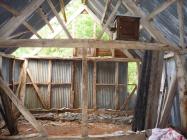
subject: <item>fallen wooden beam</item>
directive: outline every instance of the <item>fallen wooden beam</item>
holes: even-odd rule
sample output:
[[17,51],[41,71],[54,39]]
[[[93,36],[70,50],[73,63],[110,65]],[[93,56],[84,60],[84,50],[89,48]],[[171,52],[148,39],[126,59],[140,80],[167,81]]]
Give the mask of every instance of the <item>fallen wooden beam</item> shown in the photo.
[[23,104],[21,102],[17,97],[7,85],[4,80],[0,77],[0,90],[4,92],[1,94],[4,94],[8,96],[13,103],[25,118],[28,122],[30,122],[33,127],[39,132],[43,135],[45,135],[46,137],[47,134],[44,128],[38,123],[34,117],[28,110],[24,108]]
[[180,50],[183,51],[179,48],[175,48],[171,47],[166,44],[156,43],[149,43],[134,41],[130,41],[114,40],[116,41],[111,40],[107,41],[91,39],[72,39],[74,40],[66,39],[23,39],[14,39],[10,40],[0,40],[0,48],[8,48],[27,47],[52,47],[71,48],[111,48],[118,49],[122,48],[127,49],[148,50],[167,51],[174,51],[179,52]]

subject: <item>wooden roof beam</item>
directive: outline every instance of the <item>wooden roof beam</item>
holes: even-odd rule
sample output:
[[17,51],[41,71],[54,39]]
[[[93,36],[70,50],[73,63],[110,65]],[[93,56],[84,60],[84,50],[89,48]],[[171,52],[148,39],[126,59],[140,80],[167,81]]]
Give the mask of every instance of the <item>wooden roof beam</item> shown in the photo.
[[60,16],[56,10],[56,9],[53,4],[51,0],[47,0],[48,3],[52,11],[56,17],[58,21],[64,30],[69,39],[73,39],[71,35],[66,27],[66,26]]
[[113,19],[115,15],[118,10],[118,9],[121,4],[121,0],[118,0],[117,3],[112,12],[108,18],[105,25],[104,24],[103,28],[98,37],[99,40],[103,35],[108,26],[112,21],[112,19]]
[[46,0],[33,0],[30,4],[23,9],[18,16],[14,17],[11,18],[8,23],[1,27],[0,30],[0,34],[1,38],[5,38],[9,36],[26,20],[26,18],[29,17],[42,3]]
[[43,20],[48,26],[52,33],[53,32],[54,34],[54,30],[49,21],[48,18],[41,7],[37,9],[39,10],[37,11],[40,16]]
[[174,3],[176,0],[167,0],[162,4],[160,5],[152,12],[146,17],[147,20],[151,20],[156,16],[162,12]]
[[[5,3],[4,2],[0,2],[0,7],[2,7],[16,17],[20,15],[20,13],[16,10],[11,7]],[[30,23],[28,23],[24,20],[22,24],[30,31],[34,34],[40,39],[42,39],[42,38],[37,32],[31,25],[28,24]],[[11,37],[7,37],[6,39],[10,38]]]
[[65,11],[65,7],[64,0],[58,0],[60,1],[61,9],[62,14],[64,18],[64,21],[67,22],[66,12]]
[[180,36],[179,45],[180,47],[185,48],[184,37],[184,11],[183,7],[184,5],[184,1],[182,0],[177,0],[177,9],[179,24],[179,32]]
[[52,47],[71,48],[102,48],[125,49],[145,50],[149,50],[168,51],[180,51],[180,49],[178,48],[169,47],[169,46],[165,44],[155,43],[148,43],[135,41],[131,41],[111,40],[107,41],[91,39],[72,39],[74,40],[68,39],[13,39],[11,40],[0,40],[0,49],[1,47],[3,48],[7,47],[7,48],[26,47]]
[[103,24],[106,14],[107,11],[111,3],[111,0],[106,0],[106,2],[103,15],[101,20],[101,24]]
[[154,24],[150,22],[146,19],[146,15],[145,14],[141,9],[141,8],[136,5],[132,0],[122,0],[123,5],[133,14],[136,16],[140,17],[141,18],[140,22],[143,27],[148,31],[153,38],[159,42],[167,44],[172,47],[175,48],[177,48],[177,44],[172,43],[167,39],[165,37],[154,25]]

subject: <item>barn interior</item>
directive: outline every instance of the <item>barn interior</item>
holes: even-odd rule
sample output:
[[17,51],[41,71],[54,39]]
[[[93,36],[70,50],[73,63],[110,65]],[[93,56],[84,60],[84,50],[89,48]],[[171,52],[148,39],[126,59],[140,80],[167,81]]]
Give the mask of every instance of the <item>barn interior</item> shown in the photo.
[[[155,131],[161,131],[173,133],[182,139],[185,139],[187,135],[187,72],[186,60],[187,34],[187,1],[183,0],[80,0],[82,5],[78,8],[74,8],[74,13],[67,17],[66,7],[75,1],[72,0],[3,0],[0,3],[0,122],[0,139],[47,139],[51,140],[64,139],[72,139],[121,140],[152,140]],[[76,18],[82,14],[88,14],[101,29],[99,33],[88,38],[78,38],[73,34],[76,30],[73,25],[71,31],[67,26],[72,23],[76,22]],[[72,57],[56,57],[52,56],[42,57],[36,55],[38,48],[70,48],[74,51]],[[13,55],[16,50],[29,47],[33,49],[33,56],[18,57]],[[137,73],[135,79],[136,83],[129,83],[129,63],[135,63]],[[39,31],[45,26],[49,31],[44,38]],[[54,29],[51,21],[55,18],[58,23],[58,28]],[[102,38],[105,34],[109,35],[109,39]],[[64,37],[59,37],[62,31],[64,33]]]

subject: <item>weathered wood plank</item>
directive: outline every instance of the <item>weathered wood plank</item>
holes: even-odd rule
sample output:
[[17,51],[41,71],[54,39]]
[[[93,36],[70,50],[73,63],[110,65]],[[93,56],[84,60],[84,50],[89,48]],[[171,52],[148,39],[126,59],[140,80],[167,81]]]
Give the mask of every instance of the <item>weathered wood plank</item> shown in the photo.
[[26,39],[13,39],[11,40],[0,40],[0,48],[8,48],[27,47],[36,47],[40,46],[41,47],[52,47],[71,48],[111,48],[118,49],[122,48],[127,49],[148,50],[169,51],[180,51],[180,49],[178,48],[169,47],[167,44],[153,43],[149,43],[134,41],[111,40],[107,41],[90,39],[75,39],[71,40],[67,39]]
[[167,0],[169,1],[165,1],[161,4],[155,9],[153,9],[155,10],[151,12],[146,18],[148,20],[150,20],[154,18],[154,17],[162,12],[174,3],[176,0]]
[[31,73],[29,69],[27,67],[27,70],[26,70],[29,77],[31,81],[36,92],[36,94],[42,106],[42,107],[47,108],[47,106],[42,97],[42,94],[40,90],[36,84],[35,85],[34,80]]
[[82,137],[87,137],[88,135],[88,64],[86,58],[87,54],[87,50],[85,47],[83,50],[82,60],[83,58],[82,63],[82,101],[81,99],[82,103],[82,129],[81,133]]
[[12,17],[9,21],[8,23],[1,27],[0,32],[0,34],[1,38],[5,38],[11,35],[17,28],[18,27],[23,23],[23,21],[33,13],[45,0],[33,0],[32,2],[21,11],[19,16],[15,17]]
[[51,0],[47,0],[48,3],[52,11],[56,17],[58,21],[64,30],[69,39],[72,39],[72,37],[67,28],[63,21],[56,10],[56,9],[53,4]]
[[118,110],[119,108],[119,86],[118,88],[119,84],[118,86],[119,78],[119,62],[116,62],[115,65],[115,94],[114,98],[115,96],[114,102],[115,100],[115,109]]
[[101,25],[103,23],[106,15],[106,13],[110,5],[111,1],[112,0],[106,0],[106,2],[103,15],[102,14]]
[[25,118],[27,120],[32,124],[35,129],[43,135],[47,135],[46,131],[43,128],[36,120],[32,114],[26,109],[24,107],[21,102],[17,97],[11,90],[0,76],[0,90],[3,91],[3,94],[7,95],[17,108],[22,114]]

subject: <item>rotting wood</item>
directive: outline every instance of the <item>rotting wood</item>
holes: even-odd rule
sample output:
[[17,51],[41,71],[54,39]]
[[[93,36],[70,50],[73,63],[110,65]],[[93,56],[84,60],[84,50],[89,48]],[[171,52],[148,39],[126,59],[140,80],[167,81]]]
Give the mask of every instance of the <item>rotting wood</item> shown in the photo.
[[47,0],[48,3],[52,11],[56,17],[58,21],[64,30],[69,39],[72,39],[72,37],[67,28],[63,21],[56,10],[56,9],[53,4],[51,0]]
[[96,109],[97,109],[97,99],[96,101],[97,97],[97,91],[96,82],[97,78],[96,80],[97,76],[97,62],[94,61],[93,64],[93,108]]
[[[127,49],[148,50],[167,51],[175,51],[177,52],[181,50],[180,48],[175,48],[171,47],[166,44],[156,43],[150,43],[134,41],[111,40],[107,41],[91,39],[75,39],[71,40],[67,39],[26,39],[12,39],[10,40],[0,40],[0,48],[8,48],[27,47],[39,47],[37,46],[44,47],[52,47],[71,48],[111,48],[118,49],[122,48]],[[185,51],[184,49],[183,52]]]
[[14,94],[4,81],[0,76],[0,90],[4,93],[2,94],[7,95],[17,108],[20,111],[27,121],[29,121],[35,129],[43,135],[46,136],[47,134],[45,130],[35,119],[31,113],[26,109],[24,107],[21,102],[17,97],[15,94],[14,96]]
[[119,62],[116,62],[115,65],[115,100],[114,98],[115,104],[115,109],[118,110],[119,108],[119,88],[118,84],[119,80]]
[[82,124],[81,133],[82,137],[88,137],[88,65],[86,57],[87,57],[87,49],[85,48],[83,48],[82,63],[82,101],[81,99],[82,103]]
[[47,104],[48,108],[51,108],[51,87],[52,83],[51,85],[52,79],[52,60],[49,60],[48,63],[48,90],[47,88],[48,101],[47,100],[48,103]]
[[31,73],[29,69],[27,67],[27,70],[26,70],[29,77],[31,81],[36,92],[36,94],[43,108],[48,108],[42,97],[42,94],[39,88],[34,82],[34,80]]
[[46,0],[39,0],[41,1],[35,0],[32,1],[32,2],[21,11],[19,16],[15,17],[12,17],[7,24],[4,25],[0,30],[0,32],[1,38],[5,38],[11,35],[23,22],[28,17],[45,1]]
[[174,75],[171,81],[168,91],[167,97],[162,111],[161,115],[160,119],[161,118],[159,123],[158,126],[159,128],[163,128],[167,127],[168,121],[172,106],[173,100],[175,96],[177,87],[177,77],[178,76]]

